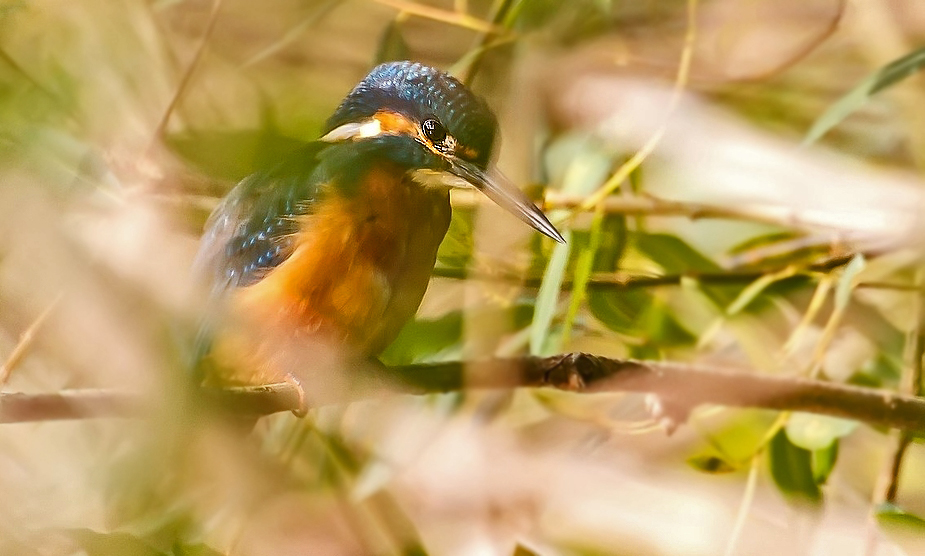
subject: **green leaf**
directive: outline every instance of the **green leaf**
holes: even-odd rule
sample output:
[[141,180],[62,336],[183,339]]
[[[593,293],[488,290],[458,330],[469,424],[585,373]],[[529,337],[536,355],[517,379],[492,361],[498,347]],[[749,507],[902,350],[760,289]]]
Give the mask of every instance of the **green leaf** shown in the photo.
[[768,454],[771,474],[775,483],[788,500],[794,503],[808,503],[812,505],[819,505],[822,500],[822,494],[813,474],[810,452],[791,443],[788,439],[785,431],[781,430],[774,437],[768,445]]
[[834,467],[837,459],[839,443],[836,439],[827,448],[812,451],[811,456],[811,461],[813,476],[817,485],[825,484]]
[[541,556],[537,553],[527,548],[520,544],[518,544],[515,548],[514,552],[513,552],[512,556]]
[[814,122],[803,142],[804,145],[812,144],[866,103],[871,96],[887,88],[912,75],[925,66],[925,47],[922,47],[890,63],[866,78],[853,89],[837,101]]
[[437,260],[443,266],[451,268],[462,269],[467,267],[471,260],[473,251],[473,211],[459,209],[453,211],[449,229],[438,249]]
[[855,421],[817,414],[798,412],[794,412],[789,418],[785,429],[788,440],[797,446],[810,451],[827,449],[838,439],[847,435],[854,431],[859,424]]
[[306,142],[283,135],[268,127],[259,129],[228,131],[198,131],[168,136],[166,140],[167,145],[180,156],[210,175],[232,181],[236,181],[261,168],[267,168],[282,161],[286,155],[306,145]]
[[567,229],[564,233],[566,243],[556,245],[548,264],[537,296],[533,321],[531,328],[529,346],[531,355],[540,355],[544,354],[552,322],[558,303],[560,291],[569,257],[571,236],[571,232]]
[[76,529],[68,531],[71,538],[90,556],[169,556],[164,553],[153,548],[139,538],[128,533],[116,532],[105,533],[94,531],[90,529]]
[[[676,274],[683,275],[688,274],[717,273],[723,270],[719,265],[676,236],[665,234],[636,233],[631,236],[632,245],[636,250],[661,268],[665,274]],[[722,310],[735,300],[742,286],[700,286],[703,293]]]
[[757,451],[763,447],[766,433],[776,420],[776,414],[765,410],[747,409],[736,411],[735,418],[724,421],[720,424],[718,430],[703,430],[707,435],[707,439],[714,452],[721,454],[729,462],[750,462]]
[[925,535],[925,519],[905,511],[895,505],[888,503],[883,503],[876,508],[875,515],[880,525],[904,529],[910,532]]
[[720,266],[676,236],[667,234],[657,234],[642,233],[634,235],[634,247],[658,265],[668,274],[681,274],[695,272],[718,272],[722,270]]
[[441,359],[443,355],[453,356],[462,336],[462,312],[454,311],[437,319],[427,320],[412,320],[404,326],[398,336],[380,356],[380,360],[387,365],[403,365],[426,362],[433,362]]
[[877,507],[874,514],[880,526],[885,533],[908,554],[925,554],[925,518],[909,513],[891,503],[884,503]]
[[176,545],[171,551],[170,556],[223,556],[222,553],[204,544],[200,544],[190,545],[184,544],[182,545]]
[[592,289],[588,291],[588,305],[593,315],[611,330],[622,334],[635,335],[638,330],[638,320],[645,309],[653,303],[653,297],[645,291],[635,290],[612,292]]
[[793,271],[785,268],[782,272],[764,274],[744,288],[732,303],[726,308],[726,316],[734,316],[750,305],[756,298],[767,290],[773,284],[781,280],[792,276]]
[[597,252],[601,243],[601,233],[604,217],[603,213],[596,213],[587,241],[578,247],[579,253],[574,266],[573,286],[570,295],[569,304],[564,324],[563,343],[567,345],[571,335],[571,330],[582,304],[587,297],[587,287],[593,268]]
[[409,47],[402,34],[399,21],[393,19],[386,27],[380,40],[375,58],[376,65],[386,62],[411,59]]
[[738,468],[722,457],[712,454],[702,454],[687,458],[687,464],[699,471],[711,474],[720,474],[735,472]]

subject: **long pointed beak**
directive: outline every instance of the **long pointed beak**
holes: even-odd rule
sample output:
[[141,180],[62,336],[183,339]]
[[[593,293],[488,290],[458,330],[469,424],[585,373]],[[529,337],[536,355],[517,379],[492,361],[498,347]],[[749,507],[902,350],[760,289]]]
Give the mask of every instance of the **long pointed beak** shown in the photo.
[[518,188],[497,172],[491,176],[476,166],[466,161],[455,158],[450,161],[450,172],[467,182],[483,193],[493,201],[538,231],[560,243],[565,243],[565,239],[539,208]]

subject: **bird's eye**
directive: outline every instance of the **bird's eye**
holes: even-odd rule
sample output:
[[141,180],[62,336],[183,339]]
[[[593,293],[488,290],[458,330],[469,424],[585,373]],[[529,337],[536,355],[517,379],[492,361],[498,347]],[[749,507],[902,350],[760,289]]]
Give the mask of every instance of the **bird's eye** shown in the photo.
[[433,118],[425,120],[422,124],[422,130],[426,138],[434,144],[440,144],[446,139],[447,135],[446,130],[439,121]]

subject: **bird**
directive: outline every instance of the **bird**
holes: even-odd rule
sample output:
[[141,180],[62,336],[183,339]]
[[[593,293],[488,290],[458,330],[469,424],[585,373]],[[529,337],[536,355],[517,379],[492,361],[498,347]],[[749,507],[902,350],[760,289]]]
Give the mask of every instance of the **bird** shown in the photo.
[[563,236],[534,203],[490,164],[499,136],[498,120],[486,102],[450,74],[417,62],[401,61],[379,64],[349,92],[325,124],[321,138],[289,154],[280,164],[246,177],[226,195],[207,220],[196,263],[206,277],[219,310],[211,311],[209,358],[223,366],[244,369],[242,382],[292,381],[301,385],[306,360],[316,363],[333,350],[374,358],[395,339],[404,324],[415,315],[429,283],[439,247],[451,220],[450,188],[474,188],[549,238],[564,243]]

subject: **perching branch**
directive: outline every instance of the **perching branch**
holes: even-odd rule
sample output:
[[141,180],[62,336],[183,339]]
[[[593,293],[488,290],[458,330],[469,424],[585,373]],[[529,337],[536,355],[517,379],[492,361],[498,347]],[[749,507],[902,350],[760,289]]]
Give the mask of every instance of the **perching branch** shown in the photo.
[[[799,378],[787,378],[684,364],[611,359],[585,354],[570,354],[545,358],[532,357],[379,368],[370,387],[357,390],[349,401],[401,394],[416,395],[474,389],[511,389],[519,387],[549,387],[577,392],[636,392],[657,394],[664,406],[681,415],[699,405],[704,404],[812,412],[851,419],[912,432],[925,432],[925,399],[882,390]],[[96,390],[72,390],[54,394],[0,394],[0,423],[83,418],[143,416],[146,412],[143,397],[129,392]],[[244,416],[256,416],[299,409],[299,396],[296,387],[288,382],[255,387],[221,389],[203,388],[203,395],[227,411]],[[316,400],[315,406],[336,401]]]

